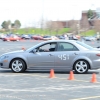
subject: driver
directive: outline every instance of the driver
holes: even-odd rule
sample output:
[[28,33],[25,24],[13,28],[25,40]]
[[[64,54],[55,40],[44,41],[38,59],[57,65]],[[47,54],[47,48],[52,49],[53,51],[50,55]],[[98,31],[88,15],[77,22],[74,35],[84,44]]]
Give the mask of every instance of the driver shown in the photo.
[[41,46],[38,50],[40,51],[38,52],[44,52],[55,51],[56,44],[52,43],[51,45],[50,43],[50,48],[48,49],[42,49]]
[[50,48],[49,51],[55,51],[56,44],[50,44]]

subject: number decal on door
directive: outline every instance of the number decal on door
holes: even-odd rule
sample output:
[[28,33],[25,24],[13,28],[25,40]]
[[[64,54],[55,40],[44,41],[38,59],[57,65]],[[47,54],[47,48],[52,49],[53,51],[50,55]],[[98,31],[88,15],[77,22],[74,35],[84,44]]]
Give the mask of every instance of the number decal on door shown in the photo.
[[63,54],[62,55],[58,55],[58,58],[62,59],[60,60],[65,60],[69,59],[69,55]]

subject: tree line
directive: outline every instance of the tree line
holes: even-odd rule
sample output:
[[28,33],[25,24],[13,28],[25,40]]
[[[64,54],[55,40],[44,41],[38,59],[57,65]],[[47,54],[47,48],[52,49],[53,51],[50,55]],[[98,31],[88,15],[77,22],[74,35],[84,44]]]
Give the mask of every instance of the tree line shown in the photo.
[[3,29],[7,29],[16,28],[17,29],[21,27],[21,24],[19,20],[15,20],[13,24],[10,20],[6,21],[3,21],[1,25]]

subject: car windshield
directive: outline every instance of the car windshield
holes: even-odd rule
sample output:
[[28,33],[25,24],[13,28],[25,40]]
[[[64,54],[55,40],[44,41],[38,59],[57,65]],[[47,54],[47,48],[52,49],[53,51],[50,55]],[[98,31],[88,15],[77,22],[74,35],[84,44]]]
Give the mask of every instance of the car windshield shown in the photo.
[[94,48],[82,42],[76,41],[76,43],[86,48],[87,49],[92,50],[90,49],[94,49]]
[[42,44],[40,43],[39,43],[35,45],[25,50],[25,51],[29,51],[36,47],[40,46]]

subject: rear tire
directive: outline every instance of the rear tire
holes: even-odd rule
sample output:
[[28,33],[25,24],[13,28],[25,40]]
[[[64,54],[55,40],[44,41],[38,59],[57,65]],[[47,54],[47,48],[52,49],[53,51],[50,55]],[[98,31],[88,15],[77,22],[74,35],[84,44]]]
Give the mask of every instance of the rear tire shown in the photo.
[[83,74],[88,72],[89,67],[89,63],[87,61],[83,60],[79,60],[75,62],[74,67],[75,72],[79,74]]

